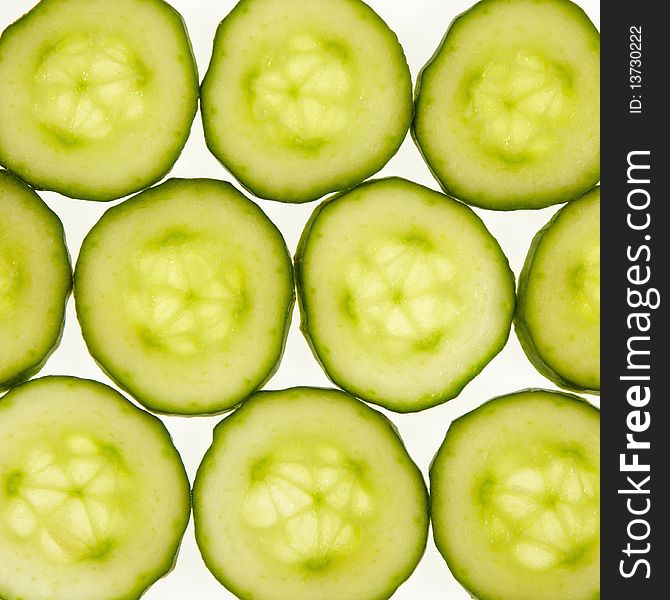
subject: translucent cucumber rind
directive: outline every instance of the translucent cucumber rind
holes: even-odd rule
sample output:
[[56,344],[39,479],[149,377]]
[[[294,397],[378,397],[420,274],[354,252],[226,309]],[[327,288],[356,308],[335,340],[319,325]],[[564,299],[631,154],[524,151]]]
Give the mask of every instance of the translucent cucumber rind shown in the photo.
[[[451,522],[439,512],[447,496],[445,489],[450,474],[446,472],[443,465],[467,448],[468,429],[477,431],[477,422],[480,417],[489,417],[514,405],[531,402],[534,395],[537,406],[550,405],[563,411],[563,420],[559,425],[565,429],[570,429],[569,417],[571,412],[587,421],[596,421],[595,433],[599,432],[600,411],[581,397],[572,394],[536,388],[530,388],[494,398],[452,422],[438,451],[431,462],[429,472],[431,507],[431,520],[434,542],[452,574],[474,600],[519,600],[522,596],[519,588],[511,592],[496,590],[494,581],[488,590],[481,589],[473,580],[471,572],[463,567],[458,542],[450,541],[448,533]],[[572,600],[598,600],[600,596],[599,568],[594,570],[596,574],[589,589],[583,589],[569,595],[564,588],[570,582],[551,580],[544,582],[531,597],[523,596],[526,600],[538,598],[550,598],[560,600],[568,597]],[[511,430],[508,426],[501,432],[511,438],[516,434],[522,440],[526,429],[533,426],[532,410],[527,407]],[[484,565],[485,552],[478,561]],[[599,458],[599,450],[593,449],[594,454]],[[542,423],[549,429],[553,423]],[[520,420],[525,417],[529,420],[526,424]],[[597,438],[593,441],[597,447],[599,443]],[[500,436],[500,431],[490,433]],[[473,468],[478,464],[473,458]]]
[[[150,569],[137,574],[127,580],[127,591],[113,598],[120,600],[138,600],[155,582],[169,574],[175,567],[182,539],[189,521],[191,508],[190,486],[184,464],[168,430],[159,418],[137,407],[112,388],[96,381],[69,376],[47,376],[21,384],[13,389],[0,399],[0,414],[8,410],[15,409],[23,394],[32,394],[41,389],[47,400],[50,389],[67,388],[74,394],[81,390],[104,398],[105,404],[114,405],[132,420],[140,420],[144,426],[153,431],[164,446],[161,458],[172,465],[179,482],[179,489],[175,489],[175,494],[164,500],[180,508],[175,519],[164,523],[165,529],[173,529],[173,543],[166,547],[157,548],[156,553],[166,557]],[[15,595],[13,591],[0,589],[0,597],[4,600],[34,600],[29,595]],[[108,598],[110,591],[107,587],[100,590],[99,598]],[[72,596],[64,597],[54,597],[50,595],[48,600],[70,600]],[[100,581],[101,586],[109,586],[109,582]],[[76,424],[76,415],[72,419],[72,424]],[[95,410],[95,406],[91,405],[91,411]]]
[[[63,168],[62,173],[38,173],[30,160],[16,155],[11,147],[7,146],[0,135],[0,164],[36,189],[56,191],[70,198],[106,202],[120,198],[148,187],[163,179],[172,169],[189,137],[192,123],[197,111],[199,94],[197,66],[185,22],[181,14],[164,0],[143,0],[144,5],[151,5],[152,9],[161,13],[182,45],[186,59],[182,64],[189,81],[188,88],[181,90],[186,98],[188,110],[184,111],[181,121],[174,129],[176,133],[169,147],[164,148],[153,167],[138,176],[127,177],[112,179],[113,183],[102,181],[90,184],[81,183],[67,166],[67,156],[63,155],[62,162]],[[7,56],[3,47],[30,29],[33,19],[58,8],[64,0],[41,0],[36,6],[8,27],[0,36],[0,62]],[[110,2],[106,10],[115,11],[116,7],[114,2]],[[108,0],[97,0],[97,4],[103,4]],[[147,140],[148,146],[152,140]],[[65,6],[62,10],[69,10]]]
[[489,351],[482,355],[480,361],[455,381],[448,388],[424,397],[416,399],[410,403],[393,401],[355,386],[338,372],[335,366],[330,364],[312,331],[313,326],[307,307],[307,298],[308,292],[303,272],[308,243],[315,223],[334,201],[345,201],[348,194],[371,186],[384,185],[417,188],[432,196],[441,197],[444,201],[455,202],[454,200],[424,186],[396,177],[388,177],[365,182],[352,189],[341,192],[330,197],[317,206],[307,223],[299,241],[294,260],[294,270],[296,282],[298,303],[301,319],[300,328],[315,358],[331,381],[336,385],[351,394],[369,403],[375,404],[398,413],[407,413],[418,412],[441,404],[458,396],[462,391],[506,345],[511,329],[511,322],[515,307],[515,277],[501,248],[476,213],[461,203],[456,203],[463,211],[467,211],[482,233],[493,241],[497,260],[502,268],[507,274],[509,292],[508,307],[510,326]]
[[32,210],[39,212],[42,218],[49,222],[50,234],[50,242],[54,247],[54,253],[59,256],[58,262],[53,269],[57,272],[54,283],[54,293],[58,293],[60,298],[59,303],[58,318],[49,322],[46,326],[51,333],[42,347],[39,360],[22,366],[18,372],[13,372],[0,381],[0,391],[11,388],[39,372],[50,356],[60,344],[65,323],[65,310],[72,288],[72,270],[69,255],[66,244],[63,226],[59,218],[30,187],[6,171],[0,169],[0,193],[20,196],[22,201]]
[[[404,140],[412,122],[414,111],[411,88],[411,75],[404,52],[396,35],[372,8],[360,0],[337,0],[348,5],[361,13],[360,20],[366,22],[372,21],[377,30],[385,36],[393,48],[392,55],[385,57],[390,61],[396,61],[403,72],[403,80],[396,85],[407,88],[407,98],[404,106],[397,116],[397,122],[390,126],[387,134],[379,145],[375,156],[365,158],[365,162],[352,167],[335,181],[329,176],[328,181],[318,182],[305,186],[297,177],[291,185],[273,184],[267,174],[255,168],[253,164],[245,164],[226,148],[230,141],[215,127],[216,113],[220,110],[207,98],[214,93],[216,72],[230,50],[226,49],[226,38],[229,28],[235,27],[238,17],[248,12],[254,4],[259,4],[258,0],[240,0],[233,9],[222,21],[216,31],[211,61],[200,88],[201,113],[206,144],[211,152],[228,172],[250,193],[260,198],[286,203],[304,203],[316,200],[331,192],[335,192],[349,188],[375,174],[396,154]],[[320,162],[326,162],[329,157],[323,157]],[[310,165],[306,164],[304,169],[311,169]]]
[[[261,391],[251,396],[236,410],[220,422],[214,429],[212,444],[207,451],[198,469],[192,492],[196,541],[204,561],[209,570],[222,585],[242,600],[264,600],[265,596],[257,594],[241,586],[227,574],[226,564],[220,562],[210,550],[210,540],[216,532],[207,531],[203,525],[208,497],[207,479],[216,478],[217,456],[221,454],[219,448],[228,442],[228,437],[236,428],[248,423],[254,411],[263,411],[263,404],[284,404],[287,412],[291,410],[293,404],[297,404],[311,396],[317,396],[327,411],[327,403],[347,405],[361,418],[375,425],[375,430],[388,439],[403,457],[397,464],[398,468],[404,469],[413,481],[416,494],[418,511],[421,515],[415,526],[421,531],[413,548],[405,548],[407,569],[392,575],[384,589],[374,596],[362,596],[360,590],[356,590],[358,598],[362,600],[387,600],[412,574],[424,553],[427,543],[428,529],[429,495],[421,472],[408,455],[397,428],[387,417],[346,393],[338,390],[321,388],[299,387],[275,391]],[[294,600],[309,600],[310,596],[294,597]],[[296,412],[295,416],[298,420],[301,416]]]
[[568,204],[559,210],[547,224],[537,233],[533,239],[522,270],[519,279],[517,291],[517,305],[514,320],[514,330],[523,350],[531,364],[544,376],[562,388],[581,393],[600,394],[600,386],[593,386],[575,381],[566,373],[561,374],[542,354],[537,345],[527,321],[527,293],[529,281],[533,274],[534,259],[546,233],[561,219],[569,219],[574,209],[581,201],[588,202],[593,199],[594,194],[599,194],[599,188],[595,188],[577,200]]
[[[424,118],[424,98],[421,94],[427,80],[431,75],[431,68],[437,68],[435,64],[441,56],[449,50],[450,37],[459,30],[464,23],[477,18],[479,14],[486,14],[490,5],[500,4],[502,0],[481,0],[456,17],[449,26],[443,38],[432,56],[420,71],[416,83],[414,96],[415,100],[414,115],[410,133],[427,166],[445,193],[470,205],[485,209],[507,211],[542,208],[576,199],[595,186],[600,179],[600,155],[589,157],[591,167],[585,170],[580,178],[568,182],[551,192],[534,193],[523,196],[512,194],[503,200],[492,198],[484,193],[473,193],[459,182],[458,175],[439,167],[440,157],[434,153],[431,147],[430,136],[437,133],[423,125]],[[587,35],[592,36],[594,51],[599,56],[600,34],[588,16],[580,6],[569,0],[539,0],[536,4],[554,4],[582,26]]]
[[[78,320],[89,352],[101,369],[118,385],[151,411],[160,414],[191,416],[221,414],[235,407],[247,396],[264,385],[274,374],[279,367],[284,352],[295,301],[295,293],[291,258],[281,233],[265,214],[259,206],[250,200],[229,183],[210,179],[182,179],[174,178],[142,192],[107,211],[85,238],[75,268],[74,278],[75,300]],[[213,193],[229,196],[233,204],[254,215],[281,254],[284,267],[282,274],[284,281],[280,300],[284,308],[282,321],[272,354],[259,376],[248,384],[245,390],[231,397],[222,394],[215,406],[210,403],[206,407],[182,405],[178,406],[166,401],[157,394],[139,390],[130,380],[123,368],[114,368],[105,350],[105,340],[96,334],[95,326],[86,309],[84,297],[90,295],[89,302],[96,292],[85,290],[84,273],[89,267],[89,251],[94,252],[97,244],[96,237],[102,234],[107,225],[123,217],[126,211],[132,211],[137,205],[155,198],[186,191],[196,197],[200,194]]]

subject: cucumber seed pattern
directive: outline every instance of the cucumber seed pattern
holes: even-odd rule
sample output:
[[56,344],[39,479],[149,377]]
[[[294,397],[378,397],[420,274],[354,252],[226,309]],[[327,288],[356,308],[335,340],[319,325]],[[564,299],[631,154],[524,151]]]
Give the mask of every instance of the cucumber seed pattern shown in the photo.
[[102,34],[87,34],[71,33],[49,49],[37,69],[35,77],[36,116],[46,127],[64,141],[74,142],[78,140],[92,141],[104,138],[113,132],[116,127],[140,122],[145,113],[142,91],[148,76],[146,69],[128,46],[114,37]]
[[528,459],[497,462],[490,474],[479,487],[485,519],[491,535],[491,544],[509,553],[522,566],[535,571],[550,569],[559,565],[579,561],[587,547],[597,537],[599,528],[599,475],[591,470],[575,452],[545,451],[546,458],[537,460],[535,465],[528,467]]
[[455,268],[447,258],[434,249],[428,238],[419,234],[409,234],[403,237],[376,239],[365,246],[349,264],[346,274],[345,308],[354,319],[361,333],[367,337],[372,337],[378,342],[385,340],[390,349],[412,351],[434,349],[453,321],[458,318],[461,308],[454,288]]
[[242,514],[249,526],[264,531],[263,542],[264,548],[274,559],[286,564],[298,564],[314,570],[325,568],[340,552],[347,553],[359,542],[359,526],[374,513],[373,497],[366,490],[360,465],[352,461],[340,450],[330,445],[319,442],[315,444],[296,444],[285,447],[272,455],[255,463],[252,473],[252,485],[243,503]]
[[112,550],[127,494],[120,457],[114,449],[98,442],[86,435],[73,434],[57,447],[44,444],[28,453],[21,469],[7,474],[3,480],[7,495],[6,505],[0,507],[4,524],[14,537],[37,549],[51,560],[65,563],[101,558]]
[[343,129],[349,121],[349,108],[352,87],[346,57],[346,50],[340,45],[321,40],[308,34],[301,34],[292,36],[276,50],[267,55],[257,70],[250,76],[251,108],[255,118],[266,123],[272,132],[285,141],[304,148],[316,148]]
[[145,344],[186,356],[205,350],[221,346],[232,333],[246,306],[245,286],[241,269],[229,256],[229,252],[223,244],[205,239],[200,236],[176,232],[149,243],[136,259],[132,268],[134,284],[129,300],[129,310]]
[[487,64],[479,77],[468,81],[470,102],[466,110],[466,117],[478,125],[477,129],[481,132],[480,143],[491,152],[511,162],[535,158],[552,150],[555,134],[553,130],[565,115],[570,83],[566,71],[530,51],[519,51],[509,56],[496,57]]

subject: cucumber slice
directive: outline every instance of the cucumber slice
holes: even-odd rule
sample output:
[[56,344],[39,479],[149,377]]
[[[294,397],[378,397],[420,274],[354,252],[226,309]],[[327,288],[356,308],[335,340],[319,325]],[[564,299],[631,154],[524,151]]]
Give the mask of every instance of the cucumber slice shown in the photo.
[[542,390],[526,390],[490,401],[452,423],[430,469],[432,525],[436,544],[456,579],[475,597],[481,600],[594,600],[600,599],[599,484],[599,411],[578,397]]
[[345,393],[333,390],[296,388],[282,391],[257,393],[215,428],[213,443],[199,467],[193,491],[196,538],[205,562],[217,579],[242,600],[329,600],[338,599],[379,600],[387,598],[411,575],[426,547],[428,523],[428,496],[422,476],[408,455],[391,421]]
[[188,414],[216,413],[230,408],[266,382],[276,369],[283,351],[294,299],[291,259],[282,236],[260,208],[227,183],[204,179],[184,180],[172,179],[108,210],[85,238],[75,270],[75,297],[77,313],[89,352],[113,379],[147,407],[158,412]]
[[509,335],[514,307],[514,278],[503,252],[477,215],[468,207],[441,194],[397,177],[367,183],[319,205],[303,233],[296,257],[296,274],[302,317],[302,329],[316,356],[333,382],[361,398],[399,412],[418,411],[453,398],[503,347]]
[[421,73],[417,87],[416,114],[413,129],[415,139],[431,170],[447,192],[470,204],[495,210],[534,209],[578,198],[598,182],[600,170],[600,80],[600,35],[581,8],[567,0],[482,0],[452,23],[440,47]]
[[534,238],[519,281],[517,311],[515,317],[515,330],[523,348],[533,365],[544,375],[557,384],[565,388],[598,393],[600,389],[600,188],[595,188],[580,199],[565,205]]
[[189,486],[184,467],[162,422],[131,404],[111,388],[96,382],[68,377],[46,377],[18,386],[0,400],[0,591],[2,600],[134,600],[171,569],[190,515]]
[[186,142],[197,107],[198,77],[187,33],[180,15],[162,0],[42,0],[27,14],[5,30],[0,39],[0,162],[35,187],[54,190],[71,197],[105,201],[124,196],[157,182],[171,169]]
[[72,274],[62,223],[34,191],[5,171],[0,170],[0,390],[10,387],[39,371],[60,341],[64,323],[65,307],[72,287]]
[[241,0],[218,27],[211,62],[202,86],[202,113],[206,140],[211,151],[226,168],[255,195],[269,199],[296,203],[314,200],[329,192],[353,186],[379,170],[396,153],[406,134],[412,118],[411,76],[403,51],[395,35],[375,12],[360,0]]

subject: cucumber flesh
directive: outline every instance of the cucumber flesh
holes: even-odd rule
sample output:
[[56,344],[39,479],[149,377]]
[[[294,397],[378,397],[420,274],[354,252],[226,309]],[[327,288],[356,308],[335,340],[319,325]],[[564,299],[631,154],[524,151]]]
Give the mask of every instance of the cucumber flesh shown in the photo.
[[452,398],[503,348],[509,333],[514,306],[514,279],[502,250],[473,210],[443,195],[405,180],[394,178],[367,183],[319,206],[302,235],[296,258],[296,272],[302,315],[302,328],[314,352],[333,382],[363,399],[400,412],[421,410]]
[[353,186],[380,169],[398,149],[408,130],[412,114],[411,77],[402,49],[395,35],[374,11],[360,0],[242,0],[221,23],[216,34],[212,58],[202,86],[202,113],[206,139],[209,149],[237,179],[257,196],[287,202],[303,202],[316,199],[329,192]]
[[196,539],[207,565],[220,582],[242,600],[330,600],[337,597],[376,600],[390,597],[398,586],[412,573],[424,550],[427,536],[427,495],[422,476],[406,452],[392,424],[380,414],[346,394],[333,390],[299,388],[256,394],[216,427],[213,443],[198,470],[193,492]]
[[599,178],[599,34],[584,12],[569,0],[482,0],[453,22],[435,55],[422,71],[417,88],[416,113],[413,129],[414,136],[431,169],[446,191],[465,202],[485,208],[503,210],[543,207],[577,198],[597,183]]
[[595,600],[600,594],[599,567],[599,505],[599,411],[577,397],[541,390],[528,390],[492,400],[453,423],[431,467],[431,512],[435,541],[455,577],[478,600]]
[[189,486],[184,467],[165,427],[159,420],[136,408],[112,389],[95,382],[66,377],[46,377],[16,387],[0,400],[0,597],[4,600],[100,600],[138,598],[152,583],[170,571],[190,514]]
[[61,222],[34,191],[5,171],[0,171],[0,390],[10,387],[37,372],[60,341],[64,320],[65,307],[72,285],[72,273]]
[[524,350],[531,361],[543,375],[565,388],[598,392],[600,388],[600,188],[596,188],[584,196],[563,207],[555,216],[534,238],[519,281],[517,313],[515,317],[515,330]]
[[90,352],[115,381],[151,409],[168,413],[197,414],[219,412],[232,407],[264,383],[276,369],[282,353],[294,298],[290,258],[282,236],[261,210],[229,184],[212,180],[180,180],[172,179],[107,211],[84,240],[75,271],[75,297],[78,317]]
[[455,577],[478,600],[595,600],[600,593],[600,412],[576,396],[541,390],[527,390],[495,399],[453,422],[430,470],[431,492],[431,512],[435,541]]
[[111,200],[141,189],[162,178],[173,165],[186,141],[197,106],[198,78],[187,34],[181,16],[162,0],[42,0],[29,13],[5,30],[0,41],[0,163],[36,187],[55,190],[69,196],[97,200]]

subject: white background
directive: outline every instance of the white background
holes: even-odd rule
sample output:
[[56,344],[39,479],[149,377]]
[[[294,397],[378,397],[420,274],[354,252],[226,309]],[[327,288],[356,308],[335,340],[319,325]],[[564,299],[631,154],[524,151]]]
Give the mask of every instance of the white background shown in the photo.
[[[529,387],[556,388],[550,382],[538,374],[526,359],[513,332],[506,347],[465,389],[457,399],[417,414],[401,415],[386,413],[397,425],[410,454],[426,476],[430,462],[442,441],[451,421],[493,397]],[[452,19],[471,5],[473,0],[367,0],[397,34],[407,56],[414,82],[420,69],[434,52]],[[217,582],[203,564],[194,540],[192,522],[186,532],[175,570],[152,587],[145,596],[145,600],[223,600],[235,598]],[[504,250],[517,277],[534,234],[550,219],[556,208],[506,213],[477,210]],[[470,597],[453,578],[430,537],[425,555],[413,575],[393,596],[394,600],[466,600]],[[171,0],[171,4],[183,15],[190,34],[201,78],[205,75],[216,26],[235,4],[235,0]],[[63,341],[39,375],[62,374],[89,378],[113,385],[89,356],[81,336],[71,297],[68,307]],[[299,321],[296,309],[281,367],[265,388],[278,389],[299,385],[326,386],[331,385],[316,362],[298,328]],[[199,463],[211,440],[212,428],[222,417],[162,417],[171,433],[192,481]],[[84,236],[110,205],[69,199],[52,192],[40,192],[41,196],[63,221],[73,264]],[[205,147],[200,117],[198,113],[187,146],[169,176],[218,178],[237,184]],[[292,254],[305,223],[317,203],[290,205],[255,199],[281,230]],[[438,190],[438,186],[408,135],[398,154],[388,163],[378,176],[398,175]],[[0,0],[0,31],[35,5],[35,0]],[[579,0],[580,4],[598,27],[600,8],[598,0]]]

